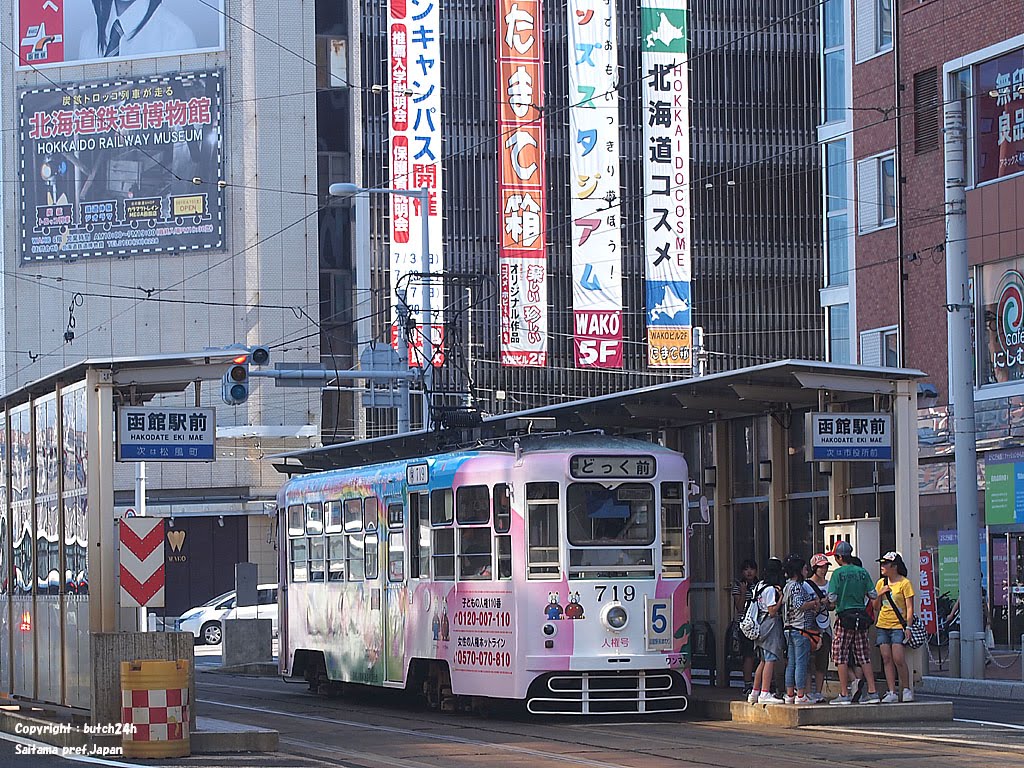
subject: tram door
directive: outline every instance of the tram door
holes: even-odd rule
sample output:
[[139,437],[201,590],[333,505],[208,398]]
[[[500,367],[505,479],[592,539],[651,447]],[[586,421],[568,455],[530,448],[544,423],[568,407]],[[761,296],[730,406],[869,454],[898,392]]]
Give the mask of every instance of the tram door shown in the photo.
[[385,681],[397,683],[404,682],[405,636],[405,617],[407,578],[405,537],[406,517],[404,503],[398,499],[390,499],[387,503],[387,530],[384,538],[384,557],[387,564],[386,581],[384,585],[385,602],[383,613],[384,621]]

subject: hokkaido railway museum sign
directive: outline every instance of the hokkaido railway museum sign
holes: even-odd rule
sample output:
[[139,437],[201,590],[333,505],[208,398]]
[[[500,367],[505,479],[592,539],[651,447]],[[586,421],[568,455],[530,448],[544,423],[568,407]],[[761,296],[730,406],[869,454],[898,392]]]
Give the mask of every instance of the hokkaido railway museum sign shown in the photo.
[[806,415],[805,433],[812,449],[808,455],[808,461],[887,461],[892,460],[892,418],[890,414],[876,413],[838,413],[810,413]]
[[123,407],[118,410],[117,461],[213,461],[215,457],[215,408],[159,408]]

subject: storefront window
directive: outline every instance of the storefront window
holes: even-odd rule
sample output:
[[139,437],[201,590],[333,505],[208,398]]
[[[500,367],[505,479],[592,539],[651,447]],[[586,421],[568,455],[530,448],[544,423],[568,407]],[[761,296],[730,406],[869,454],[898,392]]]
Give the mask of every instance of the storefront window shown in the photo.
[[976,364],[979,387],[1014,382],[1024,379],[1024,258],[983,267],[980,271],[980,280],[975,282],[978,294]]

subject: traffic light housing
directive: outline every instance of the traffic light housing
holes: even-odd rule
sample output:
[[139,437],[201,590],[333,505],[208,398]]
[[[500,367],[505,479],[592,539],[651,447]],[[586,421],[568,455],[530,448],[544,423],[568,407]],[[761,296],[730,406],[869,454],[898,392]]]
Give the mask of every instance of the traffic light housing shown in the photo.
[[270,360],[270,350],[267,346],[257,345],[249,348],[249,361],[251,365],[258,366],[264,366],[268,364]]
[[235,406],[243,404],[249,397],[249,368],[250,354],[242,354],[235,357],[222,379],[222,399],[226,404]]

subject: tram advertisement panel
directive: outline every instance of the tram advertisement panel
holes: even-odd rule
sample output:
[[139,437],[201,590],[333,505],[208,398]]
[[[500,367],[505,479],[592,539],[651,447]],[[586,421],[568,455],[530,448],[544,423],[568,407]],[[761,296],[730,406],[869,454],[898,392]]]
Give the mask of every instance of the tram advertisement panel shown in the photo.
[[20,98],[22,261],[27,262],[88,257],[110,257],[216,249],[224,247],[223,194],[217,183],[223,178],[221,77],[218,71],[21,91]]

